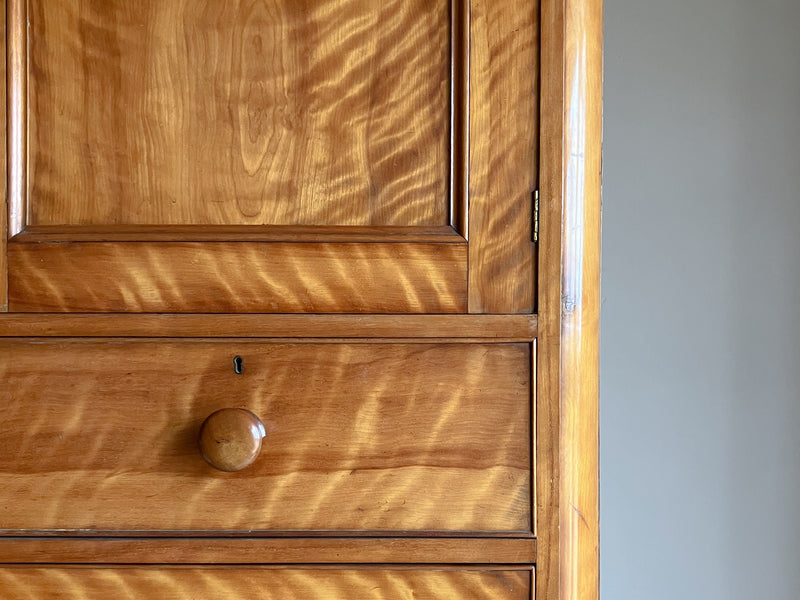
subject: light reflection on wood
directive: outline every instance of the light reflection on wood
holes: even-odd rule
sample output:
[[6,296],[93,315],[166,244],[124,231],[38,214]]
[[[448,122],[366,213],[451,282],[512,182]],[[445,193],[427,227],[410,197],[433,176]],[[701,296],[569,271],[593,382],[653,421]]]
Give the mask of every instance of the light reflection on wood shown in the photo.
[[534,311],[535,287],[533,280],[536,267],[531,232],[532,214],[532,193],[537,183],[538,105],[538,24],[537,3],[526,0],[471,0],[470,5],[470,160],[469,312],[474,313],[522,313]]
[[[530,344],[518,343],[490,344],[236,344],[231,342],[73,341],[6,341],[0,342],[0,377],[5,383],[0,393],[0,488],[4,509],[0,515],[0,529],[343,530],[530,531]],[[258,461],[238,474],[217,472],[200,457],[196,441],[200,424],[212,411],[225,407],[246,407],[261,418],[267,433]],[[231,360],[237,354],[244,358],[244,375],[234,375]]]
[[222,313],[245,312],[270,313],[450,313],[466,311],[466,246],[462,244],[394,244],[302,243],[144,243],[55,243],[25,244],[9,243],[9,310],[23,312],[165,312]]
[[29,223],[33,225],[195,224],[352,225],[447,225],[449,156],[449,3],[442,0],[339,0],[295,1],[109,0],[94,2],[31,0],[30,5],[30,151],[31,194]]
[[384,563],[407,564],[531,564],[536,562],[535,540],[531,538],[463,537],[388,537],[360,536],[336,537],[319,535],[302,537],[273,535],[268,537],[242,536],[217,538],[210,544],[207,537],[190,536],[178,537],[149,536],[126,537],[0,537],[0,563],[31,564],[75,563],[84,564],[252,564],[257,558],[258,563],[280,565],[306,563],[313,559],[313,564],[339,564],[343,561],[356,564],[380,564]]
[[299,569],[240,568],[228,569],[179,568],[45,568],[22,567],[0,569],[0,587],[8,600],[30,598],[104,600],[111,598],[157,598],[165,600],[183,600],[198,598],[301,600],[354,600],[358,599],[389,600],[412,598],[419,600],[529,600],[531,591],[532,571],[528,569],[512,570],[384,569],[378,568],[356,569]]

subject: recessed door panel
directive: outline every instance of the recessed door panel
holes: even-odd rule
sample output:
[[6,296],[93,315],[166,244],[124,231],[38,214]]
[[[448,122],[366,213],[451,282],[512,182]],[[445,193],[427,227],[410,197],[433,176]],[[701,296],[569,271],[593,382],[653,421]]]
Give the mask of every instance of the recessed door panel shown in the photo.
[[317,1],[273,0],[97,0],[86,2],[37,0],[30,2],[29,97],[29,225],[334,225],[435,226],[448,224],[448,202],[450,86],[449,9],[447,0],[335,0]]

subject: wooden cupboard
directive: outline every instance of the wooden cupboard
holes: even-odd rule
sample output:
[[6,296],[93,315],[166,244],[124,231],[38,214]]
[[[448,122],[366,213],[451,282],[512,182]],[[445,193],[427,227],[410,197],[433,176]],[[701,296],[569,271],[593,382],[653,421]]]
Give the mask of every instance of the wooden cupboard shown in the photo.
[[388,0],[147,0],[6,0],[6,205],[0,247],[0,585],[7,597],[145,597],[480,598],[592,599],[597,597],[597,338],[599,299],[601,4],[594,0]]

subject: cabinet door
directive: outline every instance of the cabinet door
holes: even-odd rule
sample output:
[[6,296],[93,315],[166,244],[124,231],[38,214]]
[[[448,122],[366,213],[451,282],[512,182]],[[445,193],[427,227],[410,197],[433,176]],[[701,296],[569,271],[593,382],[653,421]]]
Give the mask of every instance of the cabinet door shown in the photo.
[[8,238],[2,252],[8,276],[0,278],[0,305],[10,312],[521,313],[533,311],[535,249],[531,239],[531,195],[536,183],[537,4],[526,0],[139,0],[7,0]]

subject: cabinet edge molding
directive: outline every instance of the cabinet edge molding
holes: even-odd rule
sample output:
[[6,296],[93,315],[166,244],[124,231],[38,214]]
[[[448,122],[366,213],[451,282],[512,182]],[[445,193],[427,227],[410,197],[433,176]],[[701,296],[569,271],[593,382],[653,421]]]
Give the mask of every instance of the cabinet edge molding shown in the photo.
[[602,0],[542,0],[541,188],[540,285],[537,391],[537,484],[538,539],[536,597],[564,600],[596,600],[599,596],[598,403],[602,104]]

